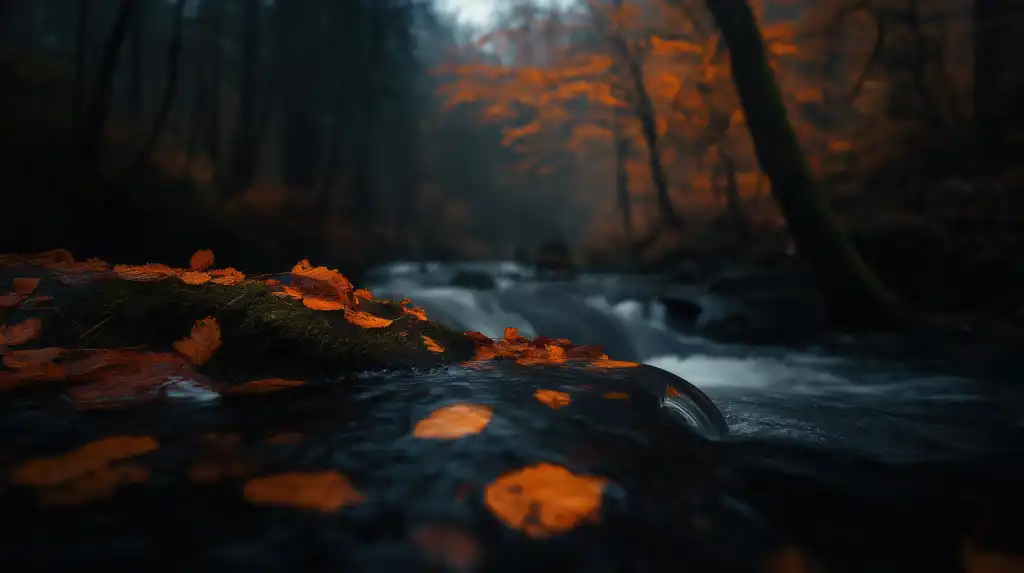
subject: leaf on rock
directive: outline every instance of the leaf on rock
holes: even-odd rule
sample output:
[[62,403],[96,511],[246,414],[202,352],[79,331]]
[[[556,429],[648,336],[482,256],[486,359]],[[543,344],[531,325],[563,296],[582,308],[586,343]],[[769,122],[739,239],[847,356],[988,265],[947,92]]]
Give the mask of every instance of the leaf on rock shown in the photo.
[[635,362],[604,359],[600,359],[590,363],[592,366],[603,369],[608,369],[631,368],[640,366],[640,364]]
[[40,487],[55,486],[82,476],[97,470],[112,462],[138,456],[154,451],[160,447],[158,441],[149,436],[113,436],[97,440],[65,454],[32,460],[13,469],[10,476],[11,482],[16,484]]
[[363,328],[369,329],[386,327],[392,324],[393,320],[379,317],[363,311],[356,311],[344,308],[344,316],[347,321]]
[[374,300],[374,295],[369,289],[355,289],[353,294],[357,298],[367,300]]
[[293,380],[278,378],[274,377],[251,381],[243,384],[230,387],[223,391],[227,394],[261,394],[274,392],[289,388],[304,386],[306,382],[302,380]]
[[287,506],[300,509],[327,512],[335,512],[347,506],[361,503],[365,498],[353,485],[347,477],[335,471],[327,471],[314,472],[290,472],[254,478],[250,479],[244,487],[244,497],[250,504],[261,505]]
[[297,300],[301,300],[306,296],[303,292],[289,285],[280,285],[282,290],[271,293],[276,296],[284,297],[288,297]]
[[148,263],[144,265],[115,265],[112,270],[116,276],[122,279],[137,282],[155,282],[178,276],[178,270],[163,264],[152,263]]
[[445,348],[443,347],[434,340],[426,335],[421,335],[421,336],[426,347],[429,351],[437,353],[441,353],[445,352]]
[[210,275],[214,277],[212,283],[223,286],[233,286],[245,281],[246,276],[242,272],[230,267],[228,268],[210,271]]
[[421,420],[414,426],[413,433],[415,437],[427,439],[456,439],[478,433],[484,430],[493,418],[493,410],[488,406],[480,404],[460,403],[440,408],[432,412],[428,417]]
[[16,294],[9,294],[7,295],[0,295],[0,309],[11,308],[19,306],[26,298]]
[[177,351],[188,358],[194,365],[201,365],[207,362],[221,345],[221,330],[215,317],[209,316],[197,321],[193,327],[188,337],[175,342],[173,346]]
[[345,305],[337,299],[318,295],[311,295],[309,296],[305,296],[302,300],[303,305],[313,310],[326,311],[335,311],[344,309]]
[[447,570],[466,572],[476,570],[481,562],[482,552],[479,544],[472,534],[457,526],[444,524],[428,524],[416,528],[410,535],[411,542],[430,565]]
[[194,271],[202,271],[214,265],[214,253],[208,249],[196,251],[190,258],[190,269]]
[[531,537],[539,539],[570,531],[586,523],[598,521],[603,494],[608,480],[594,476],[577,475],[560,466],[543,463],[503,475],[487,486],[484,495],[485,504],[490,511],[507,526],[521,531]]
[[564,392],[546,389],[537,389],[533,396],[539,401],[553,409],[559,409],[569,405],[571,401],[569,394]]
[[602,395],[603,398],[611,400],[628,400],[630,396],[625,392],[609,392]]
[[21,322],[10,325],[0,325],[0,344],[14,346],[24,344],[39,336],[42,329],[42,321],[36,317],[32,317]]
[[211,281],[213,277],[208,272],[194,271],[183,271],[180,276],[181,281],[190,285],[201,285]]
[[29,295],[35,291],[40,283],[40,279],[31,277],[21,277],[19,278],[14,278],[12,282],[12,289],[14,293],[23,296]]
[[517,341],[519,337],[519,333],[517,328],[513,327],[505,327],[504,332],[503,339],[509,342],[513,342]]
[[416,306],[407,306],[403,305],[402,308],[403,313],[411,316],[421,321],[427,321],[428,319],[424,309]]
[[14,369],[24,368],[29,366],[47,363],[51,362],[67,353],[66,349],[55,347],[49,347],[47,348],[20,350],[14,350],[6,353],[3,357],[3,362],[4,366]]
[[336,298],[350,306],[354,306],[357,302],[352,292],[353,286],[350,281],[336,270],[321,266],[313,267],[308,260],[303,260],[294,266],[291,272],[293,286],[306,294],[313,294]]

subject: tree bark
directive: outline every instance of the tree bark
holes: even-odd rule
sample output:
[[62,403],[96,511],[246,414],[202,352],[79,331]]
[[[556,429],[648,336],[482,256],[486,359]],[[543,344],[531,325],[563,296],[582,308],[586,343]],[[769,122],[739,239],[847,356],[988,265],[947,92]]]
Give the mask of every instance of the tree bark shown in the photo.
[[760,166],[770,181],[773,196],[786,220],[800,253],[812,266],[818,285],[829,304],[835,321],[842,326],[876,326],[890,323],[905,316],[902,307],[866,264],[832,212],[825,195],[814,180],[796,135],[789,122],[780,91],[767,58],[765,44],[749,4],[742,0],[705,0],[705,4],[715,21],[729,50],[733,80],[744,112]]

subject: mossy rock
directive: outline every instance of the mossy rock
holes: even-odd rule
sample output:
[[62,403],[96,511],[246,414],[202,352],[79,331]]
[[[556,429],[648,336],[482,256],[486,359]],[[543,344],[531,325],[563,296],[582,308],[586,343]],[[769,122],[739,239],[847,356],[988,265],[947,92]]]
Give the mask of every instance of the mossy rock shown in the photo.
[[[404,312],[400,304],[390,301],[360,299],[358,310],[393,322],[382,328],[364,328],[346,320],[344,311],[321,311],[307,308],[301,301],[275,295],[274,288],[262,280],[248,280],[229,287],[215,284],[188,285],[173,277],[156,282],[135,282],[111,276],[82,284],[65,284],[57,280],[60,273],[40,266],[8,266],[0,269],[0,291],[11,290],[14,277],[34,277],[42,279],[34,295],[51,296],[52,300],[37,304],[28,303],[4,310],[9,325],[37,316],[43,325],[40,336],[16,348],[60,347],[65,349],[142,347],[155,351],[173,351],[174,342],[187,336],[197,320],[212,316],[220,326],[222,344],[208,363],[202,365],[201,371],[227,383],[255,377],[293,377],[327,380],[372,370],[402,370],[437,367],[471,358],[474,343],[459,332]],[[445,349],[440,353],[426,348],[425,335]]]

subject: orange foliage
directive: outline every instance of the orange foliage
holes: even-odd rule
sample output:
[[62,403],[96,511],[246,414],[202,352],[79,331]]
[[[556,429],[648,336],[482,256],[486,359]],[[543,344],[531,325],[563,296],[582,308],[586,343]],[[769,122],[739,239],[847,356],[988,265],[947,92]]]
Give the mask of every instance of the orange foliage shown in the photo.
[[174,349],[186,357],[194,364],[201,365],[207,362],[221,345],[221,332],[219,324],[213,315],[196,321],[189,336],[174,343]]
[[433,439],[456,439],[481,432],[490,422],[493,416],[493,411],[489,406],[478,404],[455,404],[440,408],[434,411],[426,418],[419,421],[413,429],[413,435],[418,438]]
[[335,471],[328,470],[315,472],[290,472],[249,479],[244,488],[244,497],[250,503],[257,505],[287,506],[305,510],[312,510],[328,513],[337,511],[347,506],[358,504],[364,500],[364,496],[356,489],[347,477]]
[[433,339],[425,335],[421,335],[424,344],[429,351],[437,353],[441,353],[445,352],[445,349]]
[[488,485],[485,491],[485,503],[489,510],[507,526],[521,531],[533,538],[543,538],[572,530],[588,522],[598,521],[604,489],[609,480],[597,477],[577,475],[560,466],[544,463],[503,475]]
[[482,558],[482,552],[478,542],[471,533],[451,525],[437,524],[431,524],[418,527],[410,534],[411,542],[424,557],[429,564],[449,570],[466,572],[476,570]]
[[571,400],[569,394],[564,392],[544,389],[537,389],[533,396],[539,401],[553,409],[558,409],[569,405]]
[[378,317],[363,311],[353,311],[346,308],[344,311],[344,318],[351,323],[366,329],[381,328],[390,326],[394,320]]
[[214,263],[214,253],[210,250],[198,250],[190,257],[190,269],[194,271],[201,271],[211,267]]
[[42,321],[38,318],[32,317],[18,323],[10,325],[0,325],[0,345],[14,346],[24,344],[39,336],[42,329]]
[[275,392],[279,390],[304,386],[307,382],[300,380],[291,380],[279,378],[266,378],[252,381],[225,389],[222,393],[229,394],[261,394]]

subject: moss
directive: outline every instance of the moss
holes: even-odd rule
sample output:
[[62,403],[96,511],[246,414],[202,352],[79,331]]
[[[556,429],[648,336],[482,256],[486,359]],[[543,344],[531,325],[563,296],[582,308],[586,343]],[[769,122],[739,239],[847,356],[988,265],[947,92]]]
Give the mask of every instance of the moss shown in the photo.
[[[348,322],[341,311],[314,311],[294,300],[273,295],[271,289],[261,281],[247,281],[235,286],[204,285],[190,286],[173,279],[151,283],[139,283],[114,279],[86,285],[64,285],[48,279],[45,270],[23,268],[2,270],[0,288],[6,286],[14,276],[40,276],[45,279],[40,293],[54,296],[54,309],[18,308],[11,321],[38,315],[44,322],[43,334],[32,346],[111,348],[142,346],[155,350],[171,350],[174,341],[187,336],[196,320],[214,315],[222,330],[222,345],[202,370],[224,381],[269,376],[327,379],[365,370],[429,368],[470,358],[474,344],[464,336],[441,325],[405,314],[395,302],[363,301],[361,310],[394,321],[385,328],[366,329]],[[446,349],[442,354],[428,351],[421,336],[427,335]]]

